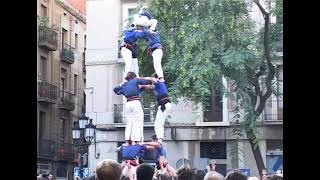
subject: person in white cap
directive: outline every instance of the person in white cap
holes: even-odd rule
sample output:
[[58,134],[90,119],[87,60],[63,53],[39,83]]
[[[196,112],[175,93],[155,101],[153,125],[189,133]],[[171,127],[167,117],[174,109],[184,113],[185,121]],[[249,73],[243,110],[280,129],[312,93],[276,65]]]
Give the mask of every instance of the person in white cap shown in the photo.
[[158,21],[155,19],[153,17],[149,11],[147,7],[143,7],[139,10],[138,14],[134,15],[134,22],[135,24],[141,26],[150,28],[148,29],[155,32],[156,28]]

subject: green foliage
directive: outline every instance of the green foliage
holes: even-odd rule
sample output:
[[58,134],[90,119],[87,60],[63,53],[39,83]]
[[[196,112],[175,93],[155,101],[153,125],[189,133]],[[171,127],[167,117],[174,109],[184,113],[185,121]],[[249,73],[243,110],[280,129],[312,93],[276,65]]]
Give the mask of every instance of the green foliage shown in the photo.
[[49,18],[50,17],[44,16],[46,17],[40,16],[36,17],[38,18],[39,26],[40,27],[44,28],[48,28]]
[[[236,136],[241,137],[244,132],[249,133],[251,139],[257,144],[259,135],[257,132],[257,119],[259,115],[255,110],[257,95],[251,78],[260,79],[268,73],[267,67],[264,61],[264,55],[263,36],[264,28],[257,32],[255,22],[249,17],[249,13],[247,7],[249,4],[242,0],[190,0],[186,1],[180,0],[149,0],[148,6],[153,15],[158,21],[157,29],[159,33],[163,47],[164,55],[162,61],[163,68],[166,81],[169,85],[169,90],[174,102],[178,97],[186,97],[197,103],[202,103],[205,107],[211,95],[212,89],[222,89],[222,92],[229,96],[233,95],[237,98],[238,110],[234,118],[238,119],[236,127],[233,132]],[[140,48],[138,57],[141,76],[149,76],[155,72],[153,66],[152,57],[147,54],[148,42],[143,41],[139,41]],[[268,35],[269,40],[270,52],[274,52],[282,43],[282,25],[276,24],[272,24],[268,27],[270,31]],[[221,82],[223,76],[233,82],[234,88],[231,92],[226,91]],[[269,12],[278,16],[282,14],[282,0],[277,0],[277,6]],[[239,109],[244,109],[243,115],[240,113]],[[256,77],[257,72],[261,72],[260,76]]]

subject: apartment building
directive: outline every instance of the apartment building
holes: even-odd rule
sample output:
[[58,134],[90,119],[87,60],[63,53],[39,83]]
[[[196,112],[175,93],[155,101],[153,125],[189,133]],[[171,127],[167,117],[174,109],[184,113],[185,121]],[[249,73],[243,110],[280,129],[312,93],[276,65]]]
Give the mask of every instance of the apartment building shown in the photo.
[[78,154],[72,143],[72,130],[73,122],[85,113],[85,97],[84,90],[86,82],[86,73],[84,63],[85,59],[86,23],[85,15],[66,0],[37,0],[37,14],[38,18],[37,35],[37,82],[38,86],[37,93],[37,100],[38,104],[37,109],[38,114],[37,119],[37,172],[44,175],[52,174],[55,179],[73,179],[73,169],[78,161]]
[[[98,162],[108,158],[121,161],[121,155],[116,152],[116,148],[124,142],[125,116],[122,111],[125,101],[121,96],[117,96],[112,92],[112,88],[123,81],[123,61],[119,53],[119,44],[122,40],[121,32],[128,18],[132,15],[133,11],[138,5],[138,0],[92,0],[87,2],[87,30],[88,40],[86,52],[87,56],[86,62],[87,72],[87,88],[91,88],[90,92],[86,90],[86,115],[90,117],[97,126],[96,137],[96,142],[89,147],[89,167],[93,170]],[[204,169],[207,164],[208,160],[215,160],[217,164],[217,171],[225,175],[230,168],[247,168],[254,177],[259,175],[250,144],[245,136],[237,142],[231,132],[233,128],[231,124],[233,115],[234,101],[213,91],[209,111],[203,111],[201,106],[182,99],[178,103],[173,105],[173,112],[167,120],[165,131],[165,144],[168,149],[167,157],[170,164],[175,167],[186,161],[192,163],[195,168]],[[259,145],[265,164],[270,172],[282,167],[282,140],[283,136],[282,125],[283,120],[282,111],[283,106],[282,99],[272,96],[267,102],[265,111],[261,116],[261,124],[259,128],[261,139]],[[144,136],[146,141],[154,133],[153,124],[155,113],[153,105],[144,105],[145,111]],[[282,88],[282,58],[281,53],[274,61],[277,66],[278,85]],[[259,21],[263,20],[257,9],[253,6],[251,10],[253,18]],[[230,152],[235,145],[238,149],[237,158],[233,158]],[[223,77],[223,82],[226,88],[229,83]],[[147,158],[148,162],[152,163],[152,160]]]

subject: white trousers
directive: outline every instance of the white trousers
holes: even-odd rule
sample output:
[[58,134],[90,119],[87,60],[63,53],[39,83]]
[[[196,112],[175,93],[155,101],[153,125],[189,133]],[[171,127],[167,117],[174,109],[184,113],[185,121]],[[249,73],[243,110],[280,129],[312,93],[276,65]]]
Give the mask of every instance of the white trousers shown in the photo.
[[141,103],[139,100],[134,100],[126,103],[125,107],[126,117],[127,123],[126,121],[125,134],[125,140],[139,141],[143,141],[143,131],[144,119],[144,115]]
[[134,18],[134,24],[137,25],[145,27],[150,27],[149,29],[153,31],[155,31],[158,21],[155,19],[150,19],[149,21],[148,17],[139,15],[135,15]]
[[159,138],[164,139],[164,127],[165,121],[168,115],[171,111],[171,105],[172,107],[171,103],[166,103],[165,106],[166,108],[162,113],[161,106],[159,106],[157,112],[155,121],[154,126],[155,133],[158,139]]
[[121,53],[125,63],[125,76],[126,76],[128,72],[134,72],[137,76],[138,77],[139,77],[139,73],[138,60],[137,58],[132,58],[132,51],[129,49],[125,47],[122,47],[121,49]]
[[161,78],[165,77],[163,75],[163,71],[161,63],[163,55],[163,53],[162,49],[157,49],[152,52],[153,62],[154,67],[155,71],[158,76],[159,77],[163,77]]

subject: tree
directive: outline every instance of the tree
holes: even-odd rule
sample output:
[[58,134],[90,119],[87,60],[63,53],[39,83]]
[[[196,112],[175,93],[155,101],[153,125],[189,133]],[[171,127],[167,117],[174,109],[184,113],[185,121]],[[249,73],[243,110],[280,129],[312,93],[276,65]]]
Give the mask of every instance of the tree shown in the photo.
[[[258,0],[251,2],[246,2],[243,0],[190,0],[186,1],[178,0],[150,0],[148,6],[152,13],[159,23],[157,28],[159,32],[164,48],[164,53],[163,62],[165,73],[165,78],[169,85],[169,89],[174,101],[179,97],[187,97],[191,100],[197,103],[201,103],[205,106],[211,94],[212,87],[221,88],[226,95],[235,97],[237,104],[237,109],[243,109],[243,114],[237,113],[235,118],[238,119],[242,116],[243,121],[235,121],[240,126],[235,126],[235,132],[239,134],[245,133],[251,145],[260,174],[265,167],[258,144],[259,136],[257,129],[258,119],[265,107],[265,103],[274,91],[274,81],[276,70],[271,61],[273,53],[281,41],[282,33],[282,26],[270,24],[270,12],[280,14],[282,11],[282,0],[276,0],[279,5],[276,9],[269,12],[262,6]],[[142,43],[139,58],[142,75],[149,75],[154,72],[152,64],[152,57],[146,57],[146,51],[147,45]],[[250,18],[248,8],[251,4],[258,7],[264,18],[264,26],[260,31],[256,31],[256,23]],[[220,83],[223,76],[231,83],[233,88],[232,92],[229,91]]]

